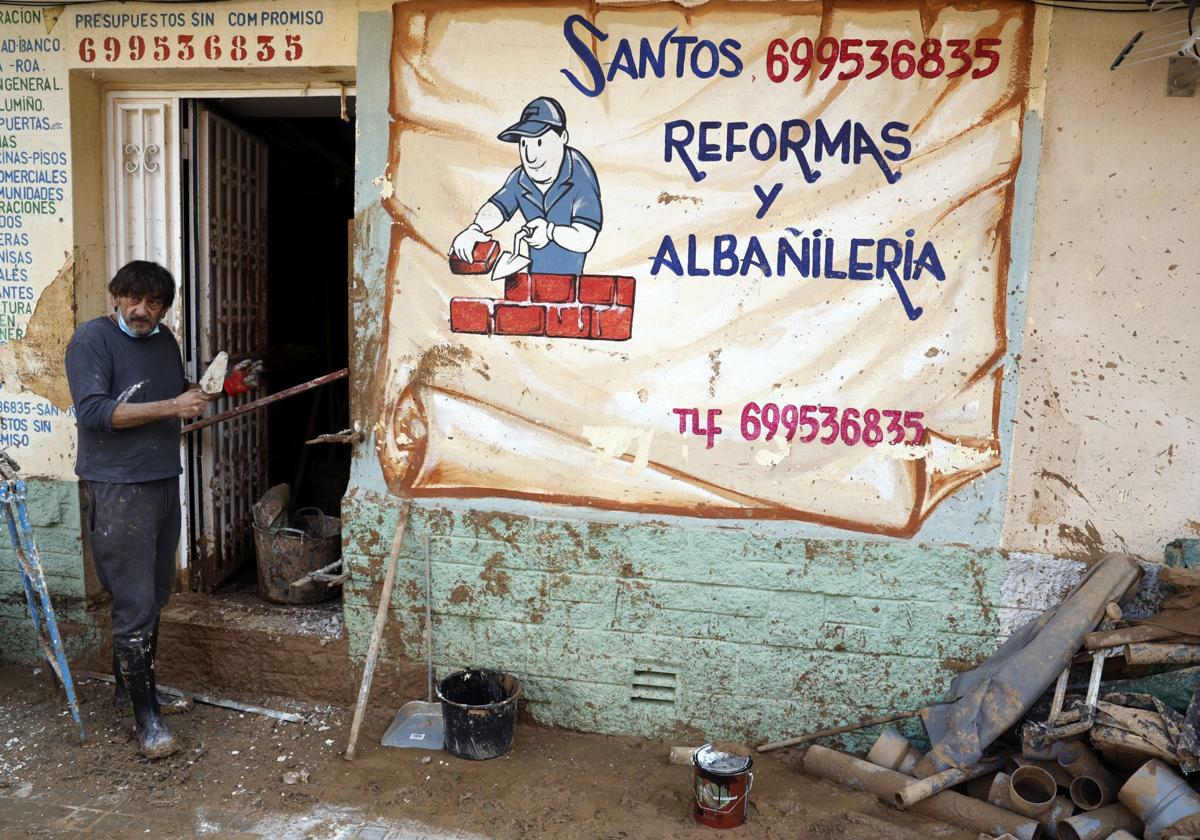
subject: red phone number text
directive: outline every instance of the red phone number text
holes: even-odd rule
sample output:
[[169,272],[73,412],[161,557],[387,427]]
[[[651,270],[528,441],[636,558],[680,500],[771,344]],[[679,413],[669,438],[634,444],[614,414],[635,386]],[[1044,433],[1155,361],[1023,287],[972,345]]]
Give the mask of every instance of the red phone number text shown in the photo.
[[109,36],[98,40],[91,37],[81,38],[79,45],[79,57],[85,64],[98,61],[115,62],[120,60],[165,62],[169,60],[189,61],[203,59],[213,61],[227,58],[233,61],[252,59],[262,62],[269,62],[278,58],[291,62],[299,60],[303,54],[301,35],[234,35],[225,41],[217,34],[202,36],[181,33],[174,36],[161,35],[148,37],[133,35],[123,38]]
[[[889,445],[923,445],[926,439],[926,430],[922,423],[923,412],[868,408],[864,410],[827,406],[766,403],[748,402],[741,412],[740,431],[742,438],[748,441],[764,440],[769,441],[781,434],[789,442],[833,444],[876,446],[885,442]],[[676,408],[672,410],[679,418],[679,432],[707,438],[706,448],[712,448],[716,436],[725,433],[718,421],[721,409],[709,409],[703,414],[699,408]]]
[[862,78],[873,79],[890,72],[894,78],[904,80],[916,75],[929,80],[943,76],[952,79],[970,73],[974,80],[995,73],[1002,56],[993,48],[1003,43],[999,38],[949,39],[944,44],[940,39],[930,38],[921,41],[919,47],[914,41],[903,39],[892,42],[880,39],[876,40],[821,38],[815,44],[809,37],[802,37],[790,43],[783,39],[774,39],[769,46],[766,58],[767,75],[772,82],[801,81],[819,65],[818,80],[825,80],[840,66],[837,79],[843,81],[855,78],[867,71]]

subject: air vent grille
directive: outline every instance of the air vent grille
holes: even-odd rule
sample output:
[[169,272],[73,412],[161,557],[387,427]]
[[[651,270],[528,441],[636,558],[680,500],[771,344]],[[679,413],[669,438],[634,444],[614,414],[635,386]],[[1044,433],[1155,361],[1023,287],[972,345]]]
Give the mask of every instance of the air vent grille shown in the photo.
[[633,668],[630,697],[631,702],[654,705],[671,705],[675,704],[678,685],[678,672],[675,667],[652,663],[636,663]]

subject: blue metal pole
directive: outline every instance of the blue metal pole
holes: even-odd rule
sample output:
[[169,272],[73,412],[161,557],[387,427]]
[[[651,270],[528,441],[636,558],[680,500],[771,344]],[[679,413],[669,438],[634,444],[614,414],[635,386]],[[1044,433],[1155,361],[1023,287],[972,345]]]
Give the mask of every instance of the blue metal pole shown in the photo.
[[7,482],[2,482],[0,486],[0,504],[3,508],[14,550],[18,552],[18,569],[21,575],[24,590],[26,595],[27,605],[34,627],[35,634],[41,634],[41,624],[34,592],[33,584],[26,573],[24,564],[20,560],[21,546],[14,516],[10,507],[10,490]]
[[[36,636],[43,637],[42,624],[49,635],[54,659],[49,661],[58,674],[66,692],[71,714],[79,730],[81,744],[86,742],[86,733],[82,722],[72,678],[40,562],[40,557],[25,504],[27,492],[25,481],[19,478],[1,483],[0,501],[5,502],[5,511],[10,533],[17,553],[24,556],[25,564],[20,564]],[[36,591],[41,606],[40,615],[32,590]],[[13,513],[14,506],[16,512],[16,524]],[[20,535],[17,530],[17,522],[20,526]]]

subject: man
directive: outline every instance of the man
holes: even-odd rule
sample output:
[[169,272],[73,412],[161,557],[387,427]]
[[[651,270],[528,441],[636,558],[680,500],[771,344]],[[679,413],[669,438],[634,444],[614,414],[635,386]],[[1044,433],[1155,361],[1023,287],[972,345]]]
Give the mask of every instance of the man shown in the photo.
[[174,300],[175,282],[168,270],[152,262],[134,261],[120,268],[107,287],[116,304],[112,314],[81,324],[67,348],[65,362],[78,428],[77,475],[86,483],[88,499],[87,530],[98,579],[112,597],[112,630],[118,706],[127,694],[132,704],[141,754],[158,759],[177,751],[180,745],[164,724],[155,681],[155,658],[160,610],[166,605],[174,585],[176,551],[181,523],[179,488],[181,421],[201,415],[213,398],[186,381],[179,344],[162,321]]
[[470,262],[475,244],[487,241],[491,232],[520,212],[525,223],[524,232],[529,246],[533,273],[582,274],[586,255],[594,245],[603,221],[599,186],[593,167],[579,151],[567,145],[569,139],[564,109],[555,99],[540,97],[527,104],[519,121],[498,135],[500,141],[519,144],[520,166],[513,170],[502,187],[479,210],[473,223],[455,237],[450,253],[462,260]]

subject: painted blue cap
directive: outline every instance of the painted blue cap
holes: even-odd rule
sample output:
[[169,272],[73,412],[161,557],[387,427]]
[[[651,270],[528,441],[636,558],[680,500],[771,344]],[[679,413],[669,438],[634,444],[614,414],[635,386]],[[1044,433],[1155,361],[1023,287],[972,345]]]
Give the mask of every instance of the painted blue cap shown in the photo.
[[548,97],[540,97],[533,100],[524,108],[519,121],[499,134],[498,139],[505,142],[519,142],[522,137],[538,137],[552,128],[560,130],[566,129],[566,118],[564,109],[556,100]]

